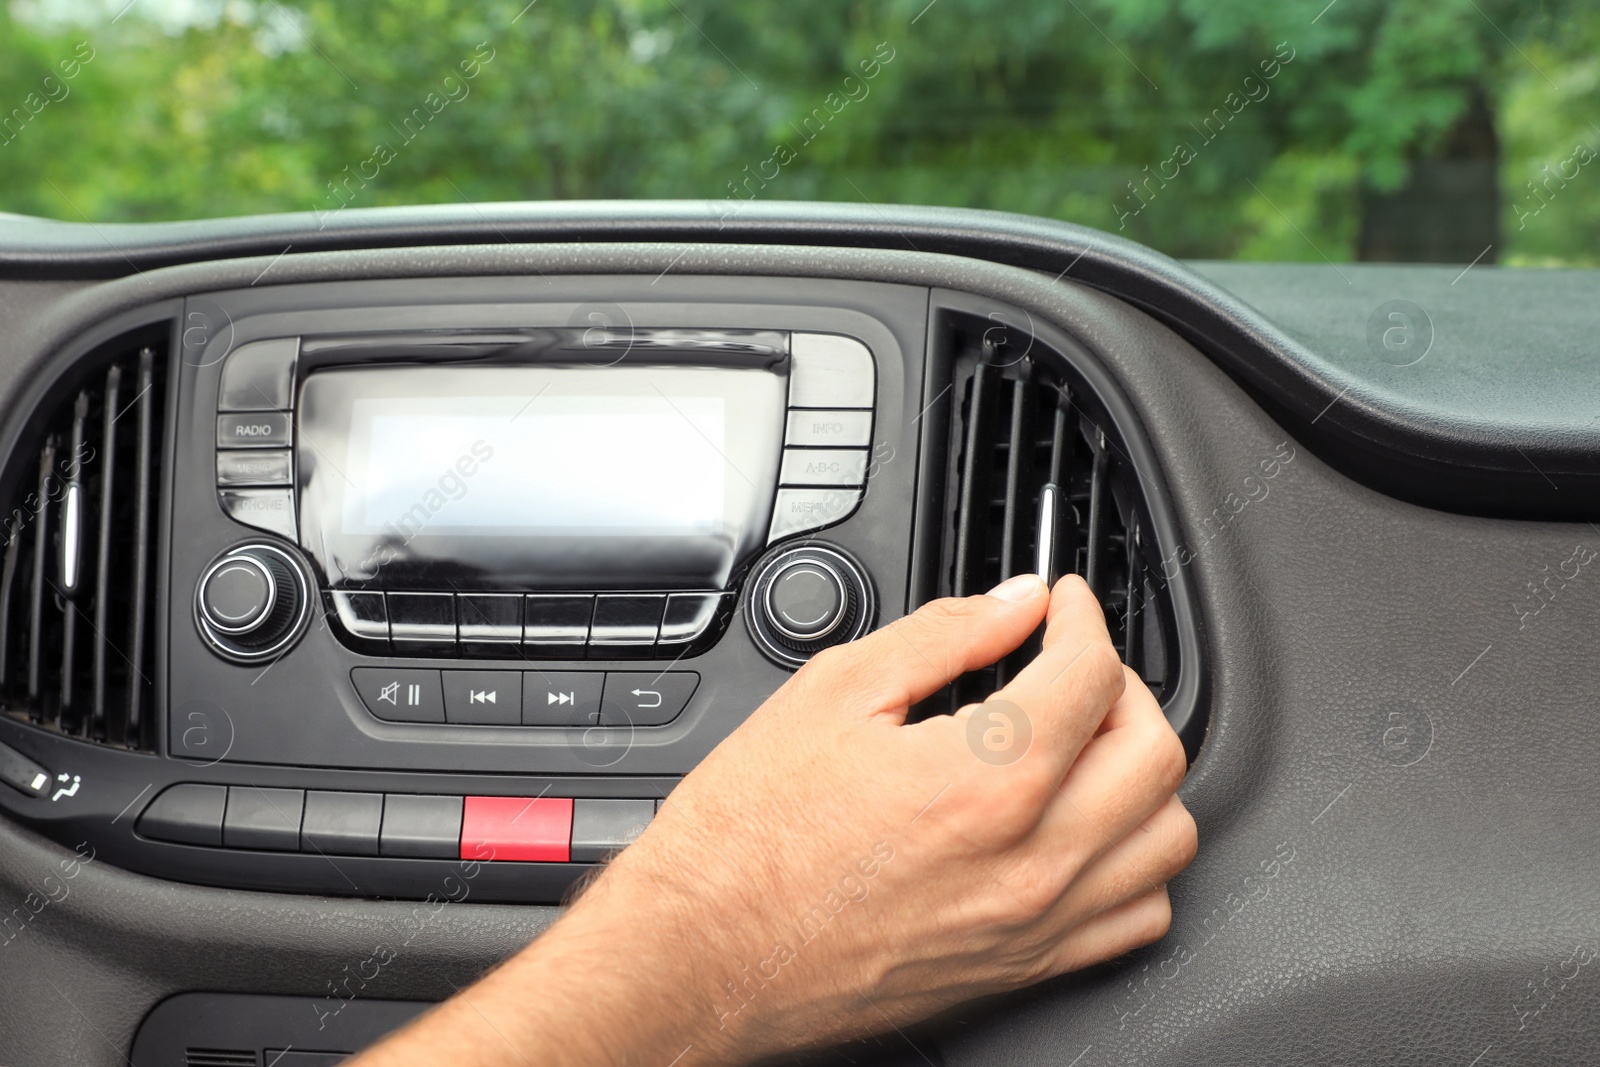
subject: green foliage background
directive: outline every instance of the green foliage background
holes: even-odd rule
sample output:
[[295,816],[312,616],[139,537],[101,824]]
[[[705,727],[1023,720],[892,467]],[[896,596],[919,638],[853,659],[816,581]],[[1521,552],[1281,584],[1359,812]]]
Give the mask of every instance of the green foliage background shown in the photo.
[[[1501,263],[1594,265],[1600,258],[1600,159],[1559,184],[1529,188],[1582,145],[1600,151],[1600,5],[1569,0],[983,0],[814,0],[801,4],[724,0],[415,0],[56,0],[15,0],[0,10],[0,210],[72,220],[149,220],[409,203],[617,197],[816,199],[982,206],[1059,217],[1115,231],[1139,181],[1186,142],[1198,151],[1121,230],[1174,256],[1306,260],[1354,258],[1363,192],[1402,188],[1414,162],[1435,152],[1476,91],[1488,99],[1500,145]],[[1252,75],[1267,87],[1207,143],[1196,128]],[[1280,45],[1294,54],[1269,82],[1259,76]],[[819,113],[827,123],[807,141],[802,121]],[[475,55],[490,56],[469,80],[462,72]],[[868,80],[860,64],[890,54]],[[94,56],[65,77],[75,54]]]

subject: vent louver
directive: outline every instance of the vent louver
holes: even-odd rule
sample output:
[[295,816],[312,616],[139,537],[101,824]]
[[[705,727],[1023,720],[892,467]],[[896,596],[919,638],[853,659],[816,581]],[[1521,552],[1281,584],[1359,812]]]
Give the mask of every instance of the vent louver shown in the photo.
[[[995,327],[995,321],[948,311],[940,319],[947,352],[950,421],[943,492],[946,525],[941,533],[935,596],[978,594],[1017,573],[1043,573],[1052,581],[1069,572],[1082,575],[1103,605],[1112,639],[1123,658],[1161,698],[1172,671],[1173,609],[1152,552],[1147,503],[1117,428],[1072,366],[1034,337]],[[947,711],[984,698],[1016,673],[1037,651],[1037,637],[994,666],[962,676],[924,708],[928,712]]]
[[66,396],[40,410],[13,453],[5,482],[11,494],[0,522],[0,680],[6,713],[67,735],[136,750],[153,748],[154,627],[157,524],[166,375],[166,330],[146,330],[99,348],[62,383]]
[[252,1050],[195,1048],[190,1046],[185,1053],[185,1067],[256,1067],[258,1060],[256,1053]]

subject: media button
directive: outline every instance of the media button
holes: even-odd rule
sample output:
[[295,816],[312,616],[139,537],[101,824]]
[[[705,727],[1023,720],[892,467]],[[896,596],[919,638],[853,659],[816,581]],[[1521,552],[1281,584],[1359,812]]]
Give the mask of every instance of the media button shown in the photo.
[[288,449],[257,451],[218,451],[216,459],[217,485],[222,486],[290,486],[292,470],[291,455]]
[[559,672],[529,671],[523,673],[522,708],[521,722],[525,725],[542,726],[593,726],[599,723],[604,674],[600,672]]
[[663,725],[672,721],[683,711],[698,685],[699,675],[693,672],[607,672],[601,709],[600,725],[618,727]]
[[288,446],[291,442],[292,417],[288,414],[277,412],[248,412],[220,415],[217,424],[217,447],[221,449],[254,448],[272,448]]
[[352,670],[352,681],[365,706],[378,718],[390,721],[442,723],[446,721],[439,670],[358,667]]
[[449,723],[488,725],[519,725],[521,720],[521,676],[516,671],[474,671],[444,670],[443,675],[445,718]]

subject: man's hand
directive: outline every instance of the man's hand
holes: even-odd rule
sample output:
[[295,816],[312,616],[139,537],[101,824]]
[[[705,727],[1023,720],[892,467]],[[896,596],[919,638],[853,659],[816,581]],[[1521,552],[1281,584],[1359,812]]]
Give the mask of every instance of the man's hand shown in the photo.
[[[1118,661],[1098,605],[1080,578],[1068,577],[1049,594],[1040,580],[1024,575],[983,596],[937,601],[855,643],[819,654],[680,783],[646,834],[619,856],[545,936],[485,980],[379,1050],[370,1063],[420,1062],[430,1048],[460,1062],[712,1062],[736,1062],[903,1026],[948,1006],[1103,961],[1163,936],[1171,919],[1165,883],[1195,855],[1196,826],[1174,793],[1186,769],[1182,748],[1145,685]],[[1041,654],[985,704],[907,725],[908,708],[964,672],[991,663],[1021,644],[1046,619]]]

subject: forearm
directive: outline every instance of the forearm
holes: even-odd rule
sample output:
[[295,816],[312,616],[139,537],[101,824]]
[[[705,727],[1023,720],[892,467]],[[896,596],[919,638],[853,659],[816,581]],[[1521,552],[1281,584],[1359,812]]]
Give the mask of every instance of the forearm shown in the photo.
[[718,973],[706,957],[711,950],[703,923],[692,918],[670,891],[643,896],[621,881],[602,878],[574,908],[531,945],[392,1039],[382,1043],[355,1061],[361,1067],[391,1067],[448,1062],[485,1067],[574,1067],[598,1064],[693,1064],[731,1061],[733,1031],[718,1027],[706,975]]

